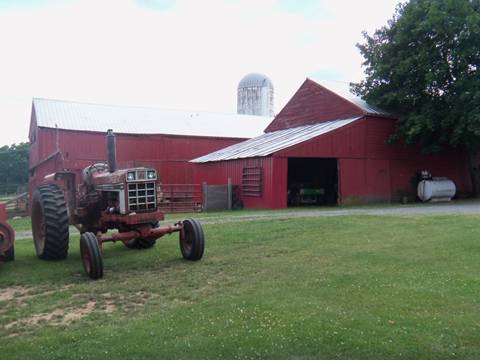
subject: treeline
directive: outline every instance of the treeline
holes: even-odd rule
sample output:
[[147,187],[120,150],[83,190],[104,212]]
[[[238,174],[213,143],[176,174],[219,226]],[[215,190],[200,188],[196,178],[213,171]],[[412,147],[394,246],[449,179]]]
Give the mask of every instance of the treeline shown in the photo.
[[28,183],[29,153],[29,143],[21,143],[19,144],[14,144],[10,146],[6,146],[0,147],[0,194],[15,193],[18,187],[26,185]]

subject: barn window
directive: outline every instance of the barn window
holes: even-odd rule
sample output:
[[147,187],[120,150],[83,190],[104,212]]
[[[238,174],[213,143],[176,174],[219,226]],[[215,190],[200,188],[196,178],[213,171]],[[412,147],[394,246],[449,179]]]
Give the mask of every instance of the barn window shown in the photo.
[[252,197],[262,197],[263,181],[263,172],[261,167],[244,167],[242,173],[242,192],[243,196]]

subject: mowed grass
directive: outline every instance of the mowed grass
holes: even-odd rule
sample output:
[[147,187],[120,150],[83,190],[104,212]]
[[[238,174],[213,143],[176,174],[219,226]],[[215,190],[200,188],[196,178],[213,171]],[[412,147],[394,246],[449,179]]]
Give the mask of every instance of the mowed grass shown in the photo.
[[8,219],[8,223],[18,232],[27,231],[31,231],[31,218],[28,216],[24,217],[19,217],[12,219]]
[[207,241],[205,256],[200,262],[185,262],[180,257],[177,235],[166,236],[152,249],[140,251],[127,250],[121,243],[105,245],[105,279],[92,282],[84,276],[79,256],[78,237],[72,237],[69,260],[58,262],[45,262],[35,258],[32,241],[17,241],[17,261],[0,265],[0,314],[0,358],[5,359],[126,359],[294,358],[395,359],[442,359],[447,358],[478,359],[480,355],[480,216],[458,216],[404,217],[347,216],[273,221],[259,221],[205,226]]

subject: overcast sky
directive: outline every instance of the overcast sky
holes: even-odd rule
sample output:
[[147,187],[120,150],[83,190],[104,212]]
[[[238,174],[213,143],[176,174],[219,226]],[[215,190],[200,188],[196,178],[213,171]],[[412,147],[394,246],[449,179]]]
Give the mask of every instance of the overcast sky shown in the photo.
[[240,79],[249,72],[262,72],[271,78],[275,89],[275,111],[279,111],[305,78],[310,76],[330,80],[357,81],[363,78],[362,59],[354,44],[362,41],[361,30],[372,32],[391,18],[398,0],[124,0],[0,0],[0,146],[27,140],[32,97],[38,97],[111,104],[152,106],[165,109],[201,110],[236,113],[236,88]]

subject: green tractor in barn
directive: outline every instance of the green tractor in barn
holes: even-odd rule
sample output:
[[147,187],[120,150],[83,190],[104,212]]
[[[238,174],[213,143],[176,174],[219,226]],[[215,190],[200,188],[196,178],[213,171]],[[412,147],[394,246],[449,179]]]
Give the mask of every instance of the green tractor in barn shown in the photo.
[[[73,224],[80,232],[80,251],[84,269],[91,279],[103,278],[103,243],[120,241],[127,247],[133,249],[144,249],[154,246],[157,239],[167,234],[178,232],[181,252],[184,259],[195,261],[200,260],[204,252],[205,237],[201,224],[192,218],[165,226],[159,226],[160,221],[164,220],[164,213],[157,208],[158,175],[155,169],[141,167],[125,169],[117,169],[116,152],[116,138],[111,129],[107,132],[107,163],[96,163],[85,168],[81,174],[69,171],[56,172],[45,177],[45,181],[34,191],[31,203],[32,229],[36,253],[39,258],[47,260],[61,260],[67,257],[69,245],[69,226]],[[83,180],[77,184],[78,177]]]

